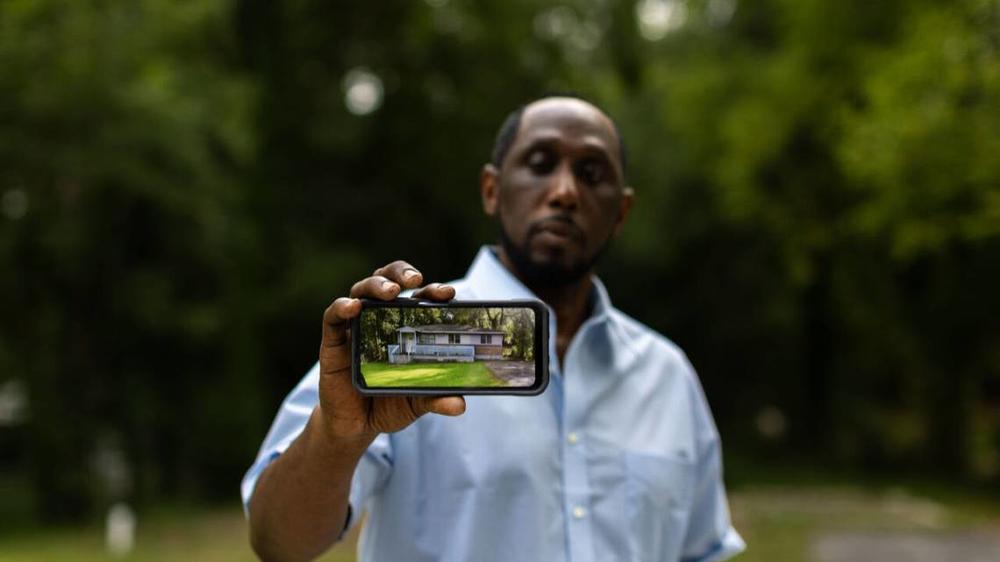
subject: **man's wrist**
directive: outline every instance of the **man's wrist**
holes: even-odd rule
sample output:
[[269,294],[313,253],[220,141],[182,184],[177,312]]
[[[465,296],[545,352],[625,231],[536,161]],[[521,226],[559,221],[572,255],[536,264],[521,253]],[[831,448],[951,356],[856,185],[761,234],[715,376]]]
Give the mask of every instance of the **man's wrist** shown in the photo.
[[323,413],[321,406],[316,405],[309,420],[310,432],[314,436],[313,445],[317,453],[339,464],[348,464],[353,467],[361,457],[378,434],[371,432],[362,433],[355,436],[349,436],[339,435],[332,431]]

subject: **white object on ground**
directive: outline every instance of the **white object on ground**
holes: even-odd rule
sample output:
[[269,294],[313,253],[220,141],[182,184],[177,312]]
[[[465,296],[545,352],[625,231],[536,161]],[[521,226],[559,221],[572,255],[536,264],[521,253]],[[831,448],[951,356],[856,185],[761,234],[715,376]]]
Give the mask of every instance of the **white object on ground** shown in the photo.
[[124,557],[133,550],[135,541],[136,516],[132,508],[122,501],[111,506],[107,514],[105,539],[107,551],[114,557]]

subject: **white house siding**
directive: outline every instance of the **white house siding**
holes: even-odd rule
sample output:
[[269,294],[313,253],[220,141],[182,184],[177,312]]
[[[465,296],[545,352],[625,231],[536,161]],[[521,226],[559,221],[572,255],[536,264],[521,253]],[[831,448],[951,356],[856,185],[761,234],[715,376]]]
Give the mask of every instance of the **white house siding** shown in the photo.
[[[460,334],[459,343],[461,345],[483,345],[481,342],[481,334],[477,333],[465,333]],[[451,343],[449,340],[449,334],[445,333],[437,333],[431,334],[434,339],[433,343],[439,345],[447,345]],[[503,338],[502,334],[492,334],[491,345],[499,345]]]
[[478,334],[474,333],[472,334],[463,334],[461,337],[461,343],[469,345],[502,345],[503,335],[501,334],[486,334],[492,338],[488,344],[483,344],[481,338],[483,334]]

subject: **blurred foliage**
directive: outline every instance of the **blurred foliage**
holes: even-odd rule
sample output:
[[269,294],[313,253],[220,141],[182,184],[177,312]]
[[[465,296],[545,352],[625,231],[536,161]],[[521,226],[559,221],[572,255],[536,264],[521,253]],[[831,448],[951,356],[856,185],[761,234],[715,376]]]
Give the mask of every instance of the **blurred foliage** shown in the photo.
[[638,205],[600,270],[617,306],[681,343],[700,372],[728,450],[765,458],[804,458],[872,470],[919,471],[977,480],[1000,480],[1000,324],[994,311],[1000,310],[1000,83],[1000,5],[994,0],[955,1],[687,0],[597,1],[387,0],[379,3],[192,0],[1,0],[0,5],[0,263],[0,382],[22,380],[29,398],[25,423],[0,425],[0,469],[31,478],[36,513],[43,518],[80,518],[124,495],[141,503],[165,496],[231,497],[280,400],[314,361],[322,309],[356,280],[391,259],[408,259],[432,281],[460,277],[480,244],[494,240],[496,227],[481,214],[476,178],[505,112],[546,90],[574,90],[593,98],[620,121]]
[[[238,71],[239,45],[225,23],[229,8],[220,3],[164,2],[55,2],[11,1],[0,4],[0,174],[6,215],[0,226],[0,260],[8,274],[0,278],[0,298],[3,304],[4,377],[25,378],[29,399],[23,468],[33,479],[41,514],[53,517],[82,515],[106,497],[109,484],[95,477],[103,448],[124,448],[133,467],[131,487],[141,496],[185,490],[211,491],[222,478],[231,478],[235,458],[244,456],[262,424],[249,423],[261,410],[257,350],[250,342],[254,288],[247,280],[253,261],[255,227],[247,218],[247,199],[239,187],[257,143],[251,127],[256,86]],[[24,210],[11,209],[12,194],[19,194]]]

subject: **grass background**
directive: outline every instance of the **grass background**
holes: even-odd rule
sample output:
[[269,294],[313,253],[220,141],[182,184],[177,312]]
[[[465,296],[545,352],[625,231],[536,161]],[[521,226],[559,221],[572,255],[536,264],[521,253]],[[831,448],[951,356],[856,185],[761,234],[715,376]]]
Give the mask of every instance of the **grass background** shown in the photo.
[[392,365],[382,362],[363,363],[362,372],[368,385],[372,387],[479,387],[504,386],[503,382],[495,377],[485,364],[476,362],[457,363],[422,363],[398,365]]
[[[882,534],[889,540],[898,532],[938,537],[954,535],[957,541],[967,532],[988,533],[1000,538],[1000,504],[995,496],[935,484],[924,489],[892,484],[869,485],[796,483],[792,485],[757,484],[735,488],[730,495],[734,521],[749,546],[748,551],[737,558],[738,562],[804,562],[816,560],[814,549],[816,541],[831,534],[850,532]],[[139,519],[136,551],[118,560],[161,562],[234,562],[255,560],[248,546],[246,525],[238,504],[211,509],[178,507],[156,511]],[[115,560],[103,552],[101,527],[85,527],[26,532],[4,535],[0,529],[0,562],[36,562],[62,560],[93,562]],[[347,538],[320,559],[324,562],[349,562],[355,560],[356,527]]]

